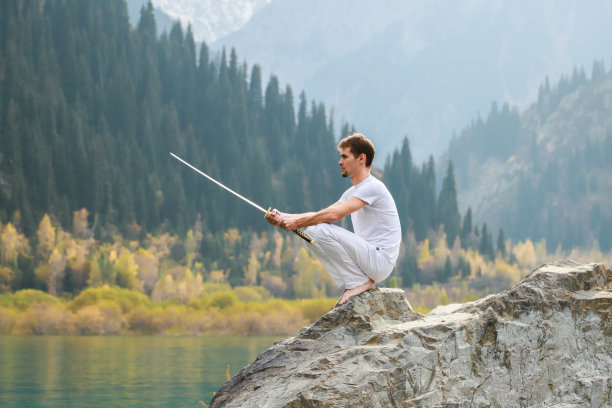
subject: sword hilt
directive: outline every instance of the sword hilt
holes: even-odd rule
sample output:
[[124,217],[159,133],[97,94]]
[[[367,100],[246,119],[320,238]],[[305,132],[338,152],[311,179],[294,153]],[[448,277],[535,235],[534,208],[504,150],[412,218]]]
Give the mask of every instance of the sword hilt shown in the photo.
[[[293,232],[301,238],[303,239],[312,245],[316,242],[315,241],[305,233],[303,231],[299,230],[294,230]],[[264,216],[264,218],[268,219],[267,218],[270,213],[271,209],[271,207],[269,207]]]

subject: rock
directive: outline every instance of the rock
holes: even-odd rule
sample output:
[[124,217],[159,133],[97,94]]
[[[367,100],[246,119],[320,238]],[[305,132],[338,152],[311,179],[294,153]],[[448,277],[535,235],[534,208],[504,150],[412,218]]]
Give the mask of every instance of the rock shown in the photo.
[[582,265],[569,260],[540,267],[511,289],[470,303],[441,306],[424,315],[412,311],[403,291],[396,289],[374,289],[352,299],[341,307],[335,308],[294,337],[278,342],[222,386],[211,403],[211,407],[476,407],[494,406],[515,407],[608,407],[612,405],[612,326],[610,319],[612,308],[612,272],[600,264]]

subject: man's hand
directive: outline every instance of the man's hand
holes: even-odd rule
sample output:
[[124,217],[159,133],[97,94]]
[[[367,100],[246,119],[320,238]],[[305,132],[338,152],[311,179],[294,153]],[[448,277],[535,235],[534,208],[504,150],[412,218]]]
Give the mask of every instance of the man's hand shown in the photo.
[[281,226],[281,224],[284,220],[281,214],[277,209],[273,209],[266,217],[266,220],[271,224],[275,226]]
[[294,231],[298,229],[297,218],[285,218],[279,226],[285,230],[288,231]]

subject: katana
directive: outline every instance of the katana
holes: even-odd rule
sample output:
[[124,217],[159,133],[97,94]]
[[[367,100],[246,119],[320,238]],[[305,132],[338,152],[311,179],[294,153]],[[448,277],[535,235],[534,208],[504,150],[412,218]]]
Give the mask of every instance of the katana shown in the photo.
[[[271,207],[267,210],[250,200],[231,189],[213,178],[179,157],[176,155],[170,152],[171,156],[196,172],[230,193],[264,213],[266,214],[264,216],[266,219],[270,212]],[[314,240],[302,231],[300,230],[295,230],[293,232],[311,244],[314,244]]]

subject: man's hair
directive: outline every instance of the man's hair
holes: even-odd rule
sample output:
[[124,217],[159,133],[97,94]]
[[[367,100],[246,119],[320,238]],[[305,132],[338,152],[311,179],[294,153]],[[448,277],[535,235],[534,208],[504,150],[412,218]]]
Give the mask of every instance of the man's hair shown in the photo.
[[361,133],[354,133],[346,137],[341,140],[338,145],[338,149],[349,148],[354,157],[357,157],[362,154],[365,154],[366,158],[366,167],[370,168],[375,154],[375,150],[372,142],[368,139]]

